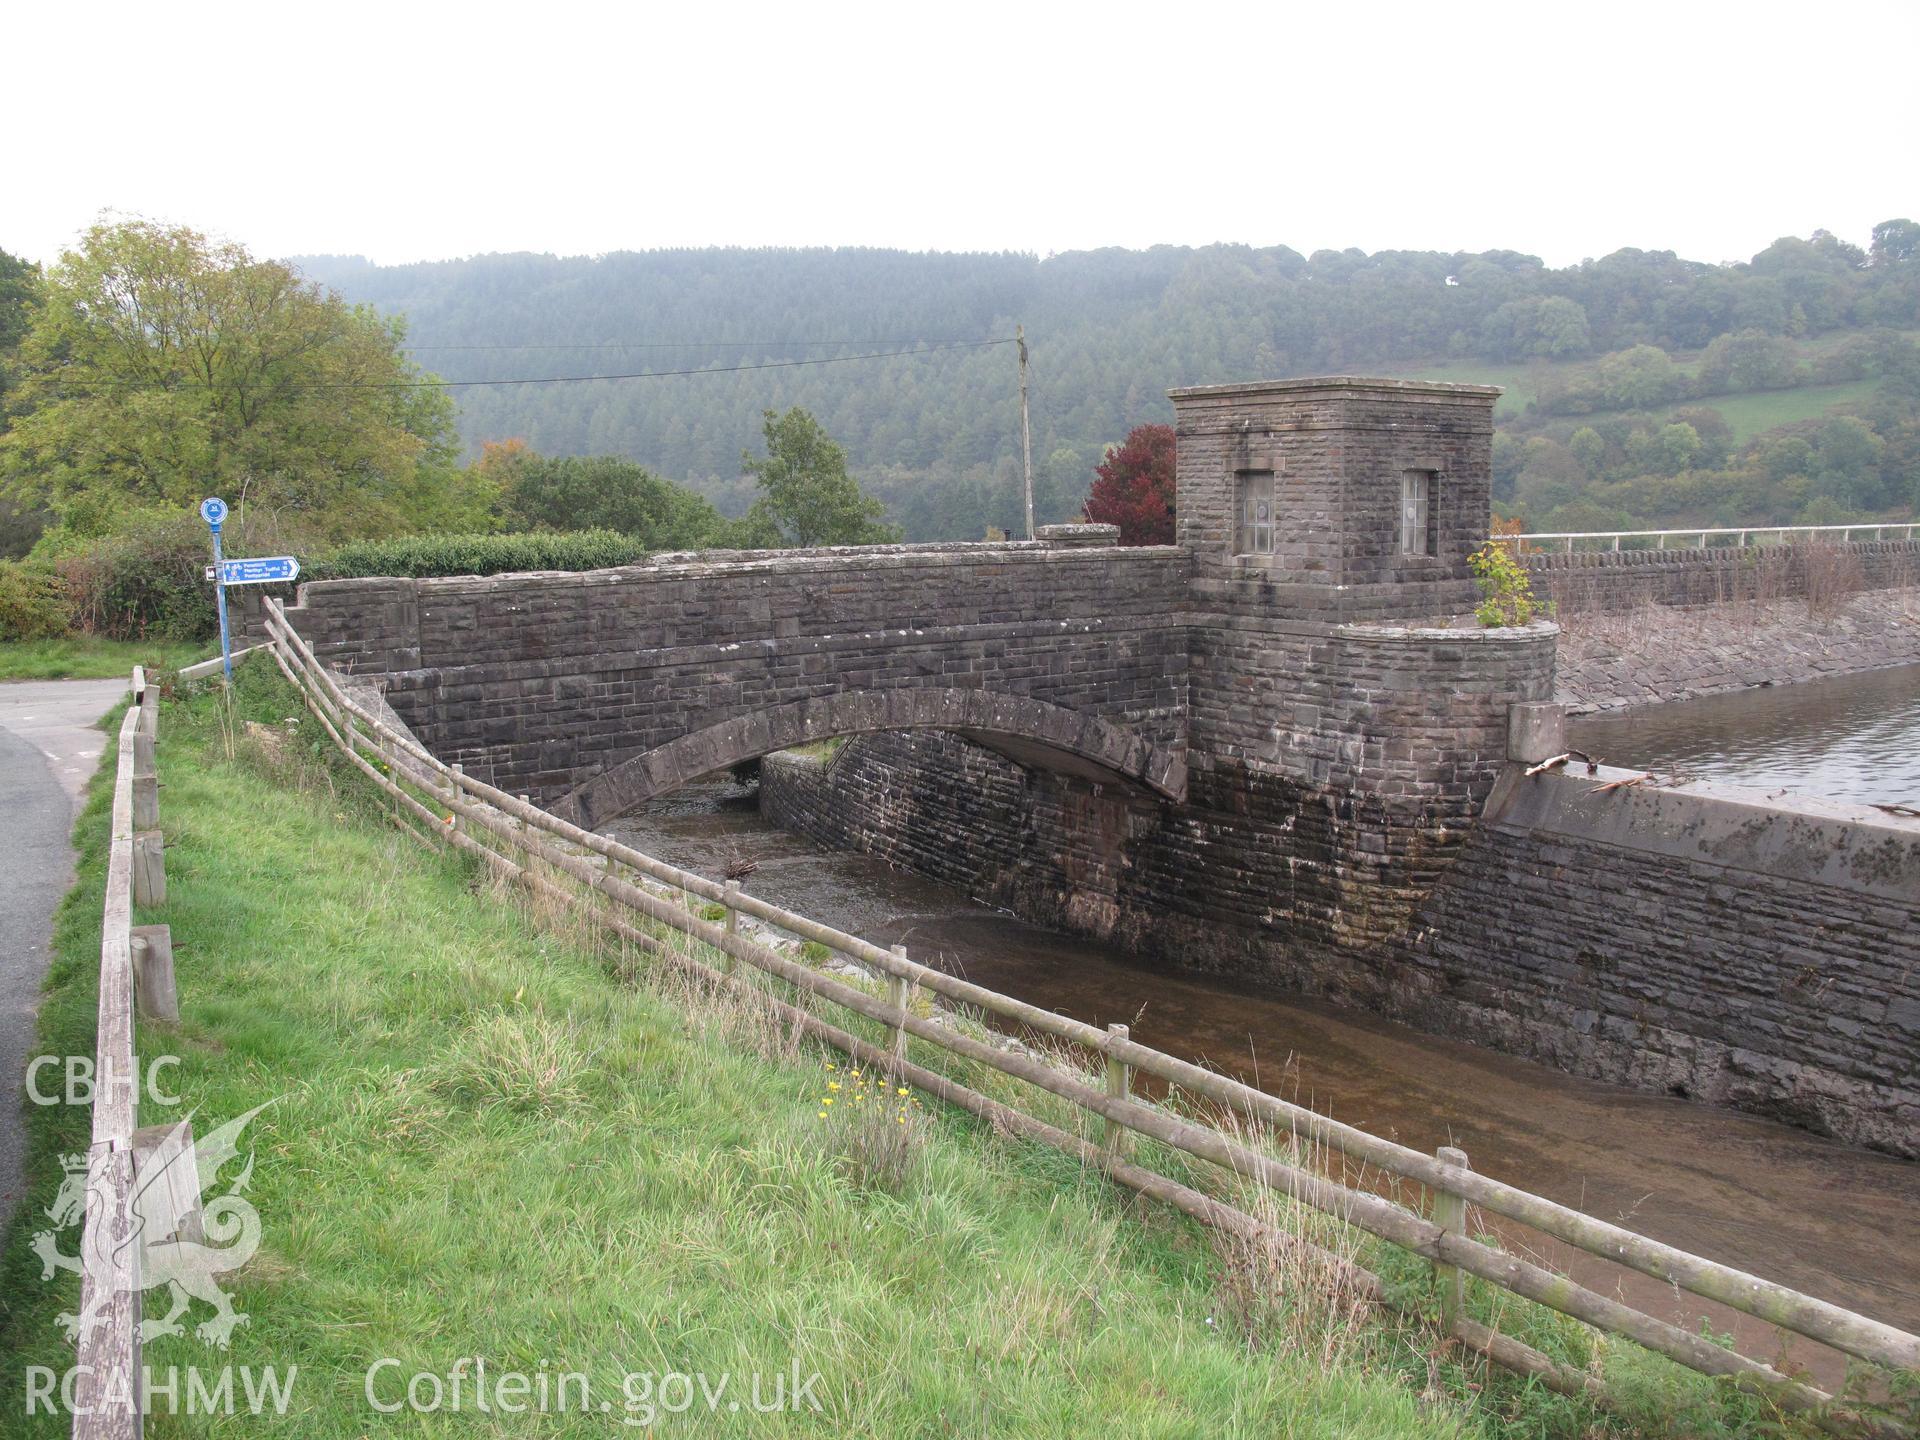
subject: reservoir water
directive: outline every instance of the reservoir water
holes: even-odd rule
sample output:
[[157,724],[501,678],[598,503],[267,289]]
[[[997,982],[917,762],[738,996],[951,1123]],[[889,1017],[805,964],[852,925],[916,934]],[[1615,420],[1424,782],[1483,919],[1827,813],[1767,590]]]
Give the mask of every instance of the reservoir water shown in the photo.
[[[1688,1250],[1730,1263],[1909,1329],[1920,1328],[1920,1166],[1847,1146],[1756,1117],[1570,1078],[1557,1071],[1369,1017],[1219,979],[1161,971],[1099,942],[1046,931],[869,856],[824,850],[763,820],[754,790],[713,778],[686,788],[609,827],[609,832],[649,854],[712,876],[732,862],[752,861],[747,891],[879,944],[905,944],[914,959],[1094,1024],[1129,1022],[1138,1041],[1217,1067],[1271,1091],[1423,1151],[1454,1143],[1484,1172]],[[1717,1307],[1530,1236],[1533,1251],[1589,1284],[1692,1327],[1702,1315],[1762,1359],[1779,1353],[1776,1332]],[[1796,1344],[1792,1357],[1832,1384],[1841,1372],[1829,1354]]]
[[1633,709],[1613,715],[1577,717],[1569,727],[1569,743],[1607,764],[1826,799],[1904,805],[1920,810],[1920,666],[1904,666],[1781,687],[1749,690]]

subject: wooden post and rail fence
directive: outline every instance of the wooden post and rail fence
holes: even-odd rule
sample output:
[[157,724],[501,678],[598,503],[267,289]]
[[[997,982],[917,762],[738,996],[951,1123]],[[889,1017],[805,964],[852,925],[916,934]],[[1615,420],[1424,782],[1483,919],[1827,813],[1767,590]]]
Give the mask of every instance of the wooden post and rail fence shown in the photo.
[[[1894,1374],[1920,1372],[1920,1336],[1716,1261],[1708,1260],[1474,1171],[1460,1149],[1418,1152],[1132,1040],[1125,1025],[1098,1028],[912,962],[901,947],[883,948],[578,827],[440,760],[347,694],[269,598],[267,652],[339,751],[390,798],[393,822],[429,846],[454,848],[547,901],[584,910],[608,931],[717,987],[731,990],[801,1032],[1018,1136],[1058,1149],[1123,1185],[1244,1240],[1296,1249],[1370,1300],[1390,1308],[1404,1304],[1376,1274],[1226,1200],[1151,1168],[1137,1141],[1153,1141],[1430,1261],[1441,1331],[1465,1346],[1553,1390],[1608,1403],[1606,1381],[1467,1316],[1463,1298],[1467,1276],[1649,1349],[1693,1371],[1759,1392],[1836,1434],[1907,1433],[1774,1367],[1558,1274],[1475,1233],[1473,1207]],[[102,954],[100,1060],[132,1066],[135,739],[153,734],[153,709],[136,704],[123,727]],[[88,1213],[89,1236],[130,1236],[132,1100],[96,1109],[94,1162],[113,1203]],[[984,1094],[923,1063],[934,1051],[980,1064],[1053,1096],[1091,1118],[1091,1140]],[[1085,1050],[1092,1073],[978,1038],[914,1007],[921,992]],[[793,959],[741,932],[742,915],[827,947],[881,980],[881,995]],[[138,1275],[120,1294],[113,1324],[82,1343],[82,1361],[138,1374]],[[1426,1204],[1413,1206],[1335,1178],[1298,1158],[1301,1145],[1424,1189]],[[1223,1128],[1134,1095],[1140,1074],[1237,1119]],[[785,982],[792,999],[824,1001],[876,1026],[873,1041],[756,984],[756,974]],[[137,1414],[130,1429],[75,1426],[75,1435],[137,1435]],[[714,963],[667,939],[670,934],[705,946]],[[722,908],[722,920],[704,919],[702,901]],[[137,1246],[112,1252],[137,1265]],[[1259,1132],[1292,1145],[1262,1146]]]
[[166,885],[155,752],[159,693],[138,666],[132,671],[132,698],[117,735],[109,856],[103,912],[92,1122],[84,1228],[73,1434],[77,1437],[127,1437],[142,1433],[141,1313],[143,1247],[176,1233],[197,1203],[189,1196],[176,1208],[168,1186],[142,1187],[141,1179],[170,1136],[191,1134],[175,1124],[139,1129],[136,1118],[142,1078],[135,1042],[135,1014],[171,1022],[178,1017],[169,926],[133,924],[134,909],[165,905]]

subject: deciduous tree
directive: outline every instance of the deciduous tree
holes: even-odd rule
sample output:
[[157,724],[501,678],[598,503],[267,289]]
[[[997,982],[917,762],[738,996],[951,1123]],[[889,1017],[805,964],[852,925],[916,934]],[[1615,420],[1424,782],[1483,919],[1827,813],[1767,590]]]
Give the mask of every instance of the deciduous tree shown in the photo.
[[1920,224],[1910,219],[1900,218],[1881,222],[1873,227],[1871,242],[1871,260],[1875,266],[1903,264],[1920,257]]
[[453,460],[451,402],[401,354],[402,323],[347,304],[278,262],[256,260],[238,245],[217,243],[190,229],[136,220],[96,225],[46,273],[44,298],[21,345],[15,422],[0,442],[0,476],[15,499],[48,506],[73,535],[105,534],[141,510],[181,511],[208,493],[223,493],[241,514],[261,511],[310,535],[334,537],[395,528],[472,527],[481,517]]
[[1602,473],[1607,448],[1604,439],[1591,426],[1582,426],[1573,432],[1569,442],[1569,449],[1589,479],[1598,477]]
[[1134,426],[1120,446],[1110,447],[1105,459],[1096,467],[1095,478],[1087,498],[1085,512],[1089,521],[1119,525],[1122,545],[1172,544],[1174,533],[1175,478],[1175,433],[1169,425],[1151,423]]
[[763,412],[764,457],[744,452],[741,465],[761,491],[748,516],[749,523],[765,526],[777,537],[774,543],[803,548],[834,545],[885,544],[899,539],[897,530],[883,522],[882,502],[866,494],[848,473],[846,451],[830,437],[811,414],[796,405],[780,415],[771,410]]
[[[40,268],[0,250],[0,433],[8,427],[8,393],[13,385],[19,344],[26,334],[33,308],[40,294]],[[0,493],[0,559],[15,558],[26,553],[39,538],[46,516],[38,507]]]
[[512,528],[524,530],[607,530],[634,537],[651,549],[694,549],[718,544],[726,523],[710,502],[686,488],[660,478],[633,461],[618,456],[556,457],[520,456],[490,450],[481,459],[509,472],[500,502]]
[[40,275],[38,266],[0,250],[0,395],[4,394],[6,383],[6,365],[27,331],[33,307],[40,294]]

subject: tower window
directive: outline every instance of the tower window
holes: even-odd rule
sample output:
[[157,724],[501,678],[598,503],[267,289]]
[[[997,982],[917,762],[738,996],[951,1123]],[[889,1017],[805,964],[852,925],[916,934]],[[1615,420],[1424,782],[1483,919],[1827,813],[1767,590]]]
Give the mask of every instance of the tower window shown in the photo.
[[1274,552],[1274,473],[1267,471],[1239,471],[1236,476],[1236,494],[1237,502],[1234,550],[1238,556],[1271,556]]
[[1400,552],[1405,555],[1431,556],[1435,551],[1432,529],[1432,501],[1436,478],[1435,472],[1426,470],[1408,470],[1403,473],[1400,528]]

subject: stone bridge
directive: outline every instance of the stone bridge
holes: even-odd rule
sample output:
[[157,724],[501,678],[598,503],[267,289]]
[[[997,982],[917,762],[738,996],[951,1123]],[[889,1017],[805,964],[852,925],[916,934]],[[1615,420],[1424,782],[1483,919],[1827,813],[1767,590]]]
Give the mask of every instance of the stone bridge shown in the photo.
[[1259,927],[1346,948],[1392,931],[1465,829],[1505,761],[1509,705],[1550,696],[1554,630],[1484,631],[1456,620],[1475,598],[1466,560],[1488,529],[1492,388],[1343,378],[1178,390],[1180,502],[1176,545],[1121,549],[1105,527],[1054,527],[1032,542],[664,556],[642,565],[591,573],[307,583],[289,616],[327,663],[380,678],[392,706],[444,759],[595,826],[695,777],[807,741],[849,734],[942,730],[997,752],[1027,770],[1132,798],[1163,823],[1214,847],[1186,882],[1212,888],[1216,904],[1260,916]]
[[465,579],[337,582],[306,586],[305,605],[288,613],[332,664],[381,673],[389,701],[437,752],[588,825],[600,824],[695,777],[784,748],[833,736],[889,730],[948,729],[1016,760],[1178,801],[1185,798],[1186,636],[1174,621],[1186,573],[1185,552],[1033,543],[670,557],[620,570]]

